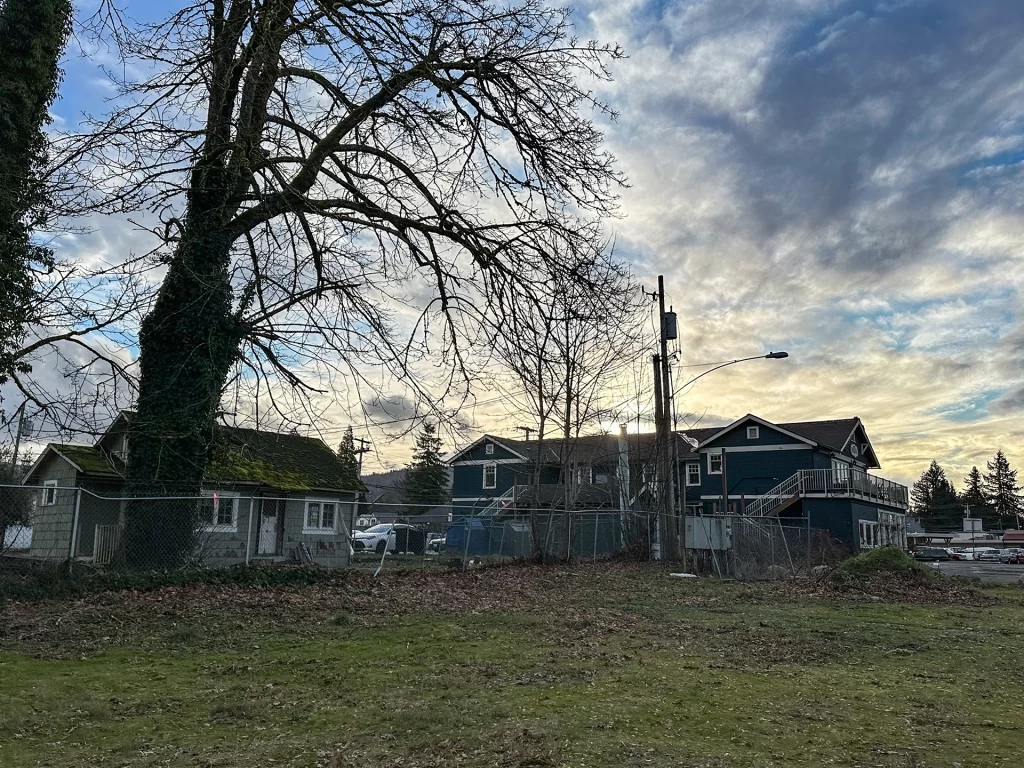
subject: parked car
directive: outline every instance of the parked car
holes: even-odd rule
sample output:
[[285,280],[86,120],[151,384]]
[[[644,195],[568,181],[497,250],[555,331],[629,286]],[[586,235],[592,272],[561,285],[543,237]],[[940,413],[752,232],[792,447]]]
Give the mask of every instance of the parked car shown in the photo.
[[352,547],[354,552],[374,552],[381,555],[386,552],[395,553],[398,549],[399,539],[412,539],[412,531],[421,534],[414,526],[403,524],[379,524],[362,531],[357,531],[352,536]]
[[1015,564],[1024,565],[1024,551],[1019,551],[1011,556],[1008,562],[1011,564]]
[[987,549],[976,552],[975,557],[976,560],[986,562],[1000,562],[1000,549]]
[[446,535],[437,533],[427,533],[426,552],[429,554],[441,554],[446,547]]
[[964,552],[960,550],[952,549],[948,549],[946,550],[950,560],[959,561],[964,561],[969,559],[969,553]]
[[1021,551],[1019,548],[1008,548],[1010,549],[1005,549],[1000,552],[999,562],[1004,563],[1010,563],[1012,557]]
[[914,559],[924,561],[946,561],[950,559],[950,554],[944,549],[935,547],[917,548],[913,553]]

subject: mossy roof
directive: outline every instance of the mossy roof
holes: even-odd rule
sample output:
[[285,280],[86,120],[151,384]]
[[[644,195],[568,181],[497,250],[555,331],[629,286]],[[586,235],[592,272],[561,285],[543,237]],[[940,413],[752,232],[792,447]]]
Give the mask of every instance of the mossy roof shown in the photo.
[[[365,487],[358,479],[346,477],[333,451],[321,439],[292,434],[282,434],[235,427],[217,426],[215,433],[213,455],[205,473],[206,480],[221,483],[261,483],[283,491],[304,491],[314,489],[364,491]],[[58,444],[52,446],[86,474],[101,475],[124,475],[124,465],[120,459],[111,456],[97,446]]]
[[62,455],[79,467],[84,473],[93,474],[122,475],[125,465],[115,457],[110,457],[98,447],[92,446],[69,444],[57,444],[52,446]]
[[266,432],[242,428],[217,426],[215,437],[214,455],[205,473],[207,479],[222,482],[261,482],[269,486],[283,490],[331,489],[361,491],[366,489],[358,479],[346,477],[334,452],[320,439],[298,435]]

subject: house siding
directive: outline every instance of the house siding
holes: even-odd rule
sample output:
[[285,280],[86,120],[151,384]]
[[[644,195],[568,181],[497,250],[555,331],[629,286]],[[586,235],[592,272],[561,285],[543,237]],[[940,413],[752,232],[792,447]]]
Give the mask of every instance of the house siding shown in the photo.
[[[815,464],[814,451],[809,448],[805,450],[779,450],[749,451],[730,453],[726,447],[725,466],[725,477],[730,496],[756,497],[765,493],[800,470],[813,468]],[[699,460],[701,471],[700,493],[695,493],[697,486],[688,486],[687,491],[688,503],[696,503],[699,496],[722,496],[722,475],[708,473],[708,450],[702,449]],[[706,512],[710,513],[714,500],[705,500]]]
[[40,489],[36,496],[36,503],[32,511],[32,540],[29,555],[34,558],[63,560],[70,555],[72,524],[77,493],[74,489],[78,482],[78,473],[67,461],[54,454],[45,459],[43,463],[37,470],[38,484],[42,486],[49,481],[56,481],[58,488],[56,492],[56,503],[48,506],[42,506],[44,490]]

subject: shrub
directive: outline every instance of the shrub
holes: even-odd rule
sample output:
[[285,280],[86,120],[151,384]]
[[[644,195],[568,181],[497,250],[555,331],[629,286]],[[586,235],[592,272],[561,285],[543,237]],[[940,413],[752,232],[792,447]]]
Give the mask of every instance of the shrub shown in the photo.
[[886,547],[866,552],[845,560],[833,573],[831,578],[839,583],[851,584],[864,581],[881,575],[896,576],[917,580],[932,580],[942,578],[937,571],[918,562],[901,550],[894,547]]

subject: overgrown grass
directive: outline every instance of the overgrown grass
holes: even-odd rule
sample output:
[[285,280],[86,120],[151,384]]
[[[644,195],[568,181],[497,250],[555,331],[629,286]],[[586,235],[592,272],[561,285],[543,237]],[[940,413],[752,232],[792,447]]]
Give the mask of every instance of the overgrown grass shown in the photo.
[[[431,584],[427,575],[409,576],[358,587],[361,601],[317,587],[317,604],[305,614],[262,613],[251,607],[185,613],[195,594],[154,593],[144,632],[119,636],[117,603],[104,603],[77,624],[98,637],[90,651],[52,630],[53,612],[38,611],[35,631],[19,613],[19,635],[5,638],[0,665],[0,766],[124,766],[480,766],[710,766],[980,766],[1014,764],[1024,723],[1019,701],[1023,673],[1013,660],[1024,654],[1024,603],[1008,600],[971,605],[898,605],[881,602],[832,602],[774,585],[742,585],[671,579],[659,568],[639,569],[611,581],[595,569],[524,569],[507,577],[505,591],[528,596],[511,607],[484,591],[462,610],[435,612],[446,605],[404,590]],[[460,574],[465,590],[479,583],[497,594],[497,575]],[[389,609],[407,598],[422,608],[401,613]],[[257,606],[271,594],[251,591],[244,606]],[[303,599],[303,591],[289,591],[285,605]]]

